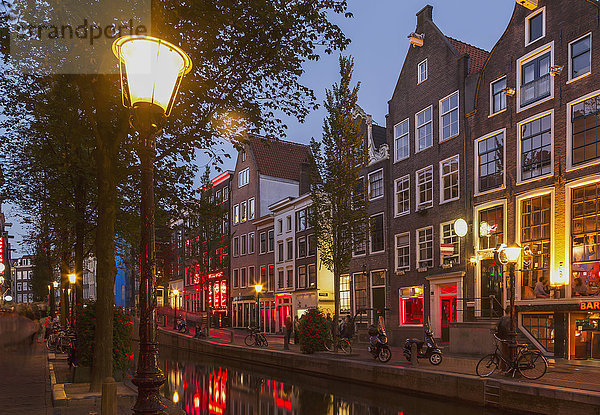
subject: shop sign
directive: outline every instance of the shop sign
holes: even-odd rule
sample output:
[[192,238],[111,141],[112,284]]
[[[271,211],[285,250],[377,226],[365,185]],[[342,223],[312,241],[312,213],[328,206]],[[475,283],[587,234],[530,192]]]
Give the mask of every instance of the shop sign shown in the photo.
[[590,301],[586,302],[581,302],[580,305],[580,310],[600,310],[600,301]]

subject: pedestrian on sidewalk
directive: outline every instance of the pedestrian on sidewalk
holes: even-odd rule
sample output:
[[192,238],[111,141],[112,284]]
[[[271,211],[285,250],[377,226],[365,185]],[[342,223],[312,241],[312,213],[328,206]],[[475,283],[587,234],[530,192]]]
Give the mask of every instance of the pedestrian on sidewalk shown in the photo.
[[289,350],[289,346],[291,333],[293,328],[292,319],[290,315],[288,315],[285,320],[285,327],[284,346],[284,350]]
[[299,344],[299,330],[300,326],[299,324],[299,320],[297,316],[295,316],[294,319],[294,328],[293,326],[294,334],[294,344]]

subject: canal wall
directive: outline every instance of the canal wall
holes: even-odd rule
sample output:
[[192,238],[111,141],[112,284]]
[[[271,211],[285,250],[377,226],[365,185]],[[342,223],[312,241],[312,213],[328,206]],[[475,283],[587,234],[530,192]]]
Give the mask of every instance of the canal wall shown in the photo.
[[397,367],[369,362],[352,360],[344,360],[324,355],[306,355],[282,351],[256,349],[195,339],[159,329],[158,340],[161,345],[217,357],[224,359],[283,369],[305,374],[368,385],[417,394],[461,401],[477,405],[524,412],[544,414],[600,415],[600,393],[538,384],[517,382],[506,379],[485,379],[472,375],[450,373],[411,367]]

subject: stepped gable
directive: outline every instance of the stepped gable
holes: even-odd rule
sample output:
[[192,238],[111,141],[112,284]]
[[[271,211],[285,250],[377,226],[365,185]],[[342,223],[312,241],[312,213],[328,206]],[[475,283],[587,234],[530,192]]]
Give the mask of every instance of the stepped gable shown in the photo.
[[268,176],[281,178],[290,180],[299,181],[303,163],[308,161],[309,147],[305,145],[282,140],[268,139],[256,136],[250,136],[249,140],[259,173]]
[[469,74],[476,73],[482,69],[490,53],[485,50],[446,36],[446,37],[453,47],[461,54],[469,54]]

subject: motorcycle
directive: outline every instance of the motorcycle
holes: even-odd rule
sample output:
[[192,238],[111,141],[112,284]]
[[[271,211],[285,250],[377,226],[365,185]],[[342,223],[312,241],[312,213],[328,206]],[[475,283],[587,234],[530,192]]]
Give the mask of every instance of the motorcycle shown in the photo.
[[442,361],[442,351],[437,345],[432,332],[428,326],[425,331],[425,340],[423,341],[419,339],[408,339],[405,341],[403,353],[407,360],[411,362],[412,352],[412,344],[417,344],[417,358],[427,358],[432,365],[439,365]]
[[383,363],[388,362],[391,358],[392,354],[390,349],[388,345],[388,340],[384,329],[375,327],[376,326],[371,325],[368,330],[368,333],[370,337],[370,344],[368,348],[373,357]]

